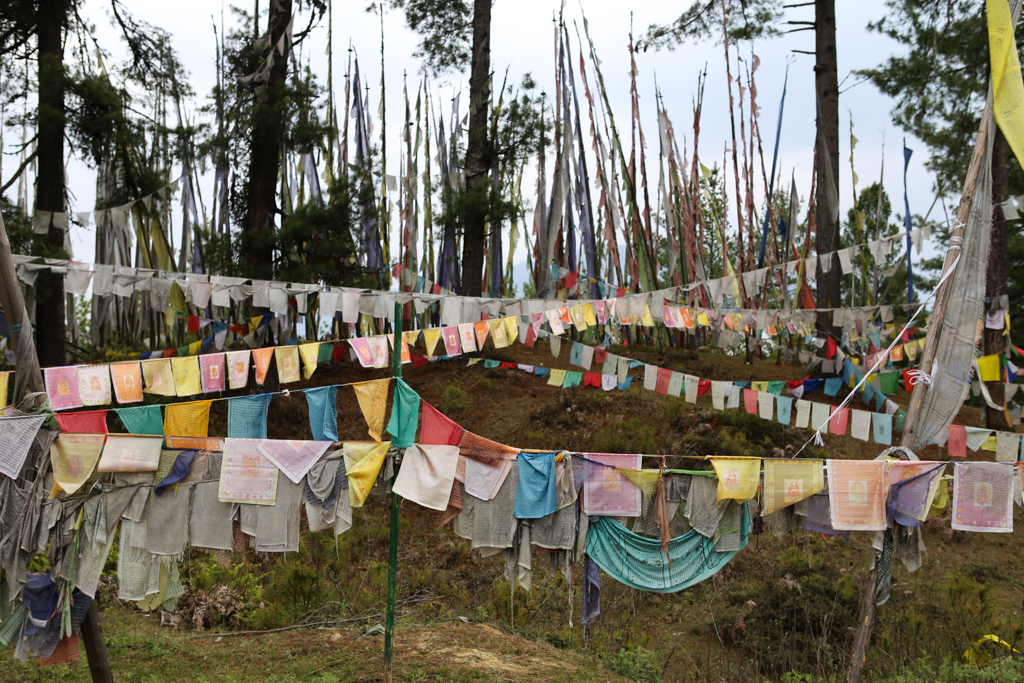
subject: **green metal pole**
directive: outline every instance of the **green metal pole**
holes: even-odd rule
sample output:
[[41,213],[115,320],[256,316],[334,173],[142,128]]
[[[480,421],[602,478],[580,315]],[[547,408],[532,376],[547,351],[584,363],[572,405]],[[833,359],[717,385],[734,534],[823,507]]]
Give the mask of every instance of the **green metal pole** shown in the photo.
[[[391,683],[393,667],[395,612],[397,576],[398,535],[399,529],[399,498],[397,494],[392,493],[390,503],[390,524],[386,623],[385,627],[384,678],[385,683]],[[402,372],[402,305],[396,302],[394,320],[394,340],[392,358],[393,375],[401,380]],[[398,403],[400,394],[396,390],[394,401]],[[393,405],[392,411],[400,409],[397,405]],[[393,473],[397,476],[397,465]]]

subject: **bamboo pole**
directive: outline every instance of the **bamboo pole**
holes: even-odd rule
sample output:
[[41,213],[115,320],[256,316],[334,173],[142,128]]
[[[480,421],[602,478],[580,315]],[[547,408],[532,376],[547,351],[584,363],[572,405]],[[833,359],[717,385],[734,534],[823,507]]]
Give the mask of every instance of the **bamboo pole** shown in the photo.
[[[397,548],[398,542],[400,497],[392,491],[390,498],[390,522],[386,620],[385,624],[384,683],[391,683],[393,672],[395,611],[397,576]],[[395,377],[401,380],[402,372],[402,304],[395,303],[394,342],[392,360],[392,369]],[[397,465],[393,474],[397,476]],[[396,389],[396,400],[399,395]]]

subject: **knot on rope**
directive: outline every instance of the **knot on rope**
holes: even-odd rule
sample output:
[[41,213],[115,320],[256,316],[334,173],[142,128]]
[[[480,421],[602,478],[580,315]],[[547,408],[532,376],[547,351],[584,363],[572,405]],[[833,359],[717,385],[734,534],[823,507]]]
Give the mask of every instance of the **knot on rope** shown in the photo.
[[820,430],[816,430],[814,437],[814,444],[817,446],[824,447],[824,442]]
[[933,380],[932,376],[919,369],[917,370],[909,370],[905,372],[908,378],[910,387],[912,387],[919,383],[922,383],[929,388],[933,386]]

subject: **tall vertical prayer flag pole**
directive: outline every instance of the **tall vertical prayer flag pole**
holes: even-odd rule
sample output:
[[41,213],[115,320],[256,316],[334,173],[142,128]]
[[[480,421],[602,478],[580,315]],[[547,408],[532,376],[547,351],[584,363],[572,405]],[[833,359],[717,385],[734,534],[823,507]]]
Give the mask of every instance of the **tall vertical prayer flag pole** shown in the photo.
[[903,153],[904,151],[904,189],[905,211],[905,226],[907,250],[908,294],[908,304],[913,304],[914,300],[914,281],[911,257],[911,250],[912,240],[910,234],[912,227],[912,220],[909,207],[909,203],[907,187],[907,170],[909,166],[909,162],[913,152],[906,146],[904,138]]
[[[396,592],[397,576],[397,551],[399,524],[399,507],[400,503],[398,495],[392,492],[390,499],[390,524],[388,570],[386,625],[385,623],[384,679],[385,683],[392,683]],[[400,379],[402,375],[402,304],[396,302],[394,317],[394,341],[392,357],[393,376]],[[399,394],[396,390],[395,401],[399,401]],[[396,467],[393,476],[398,476]],[[397,406],[393,406],[392,410],[396,410]]]

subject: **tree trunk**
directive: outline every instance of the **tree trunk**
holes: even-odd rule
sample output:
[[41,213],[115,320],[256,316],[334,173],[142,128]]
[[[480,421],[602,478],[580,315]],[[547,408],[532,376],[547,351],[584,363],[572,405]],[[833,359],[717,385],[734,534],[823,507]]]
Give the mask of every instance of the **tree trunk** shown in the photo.
[[271,8],[271,15],[268,20],[274,64],[271,68],[263,101],[255,103],[250,158],[247,219],[242,237],[242,247],[249,274],[272,277],[274,220],[277,213],[277,183],[282,162],[281,154],[284,131],[285,96],[288,61],[291,46],[286,43],[283,56],[275,50],[290,22],[292,13],[292,0],[278,0]]
[[[1008,198],[1008,184],[1010,151],[1008,143],[1000,128],[996,127],[992,155],[992,219],[989,258],[986,276],[986,297],[990,299],[1007,293],[1007,225],[1000,204]],[[1002,355],[1006,349],[1006,338],[1001,330],[993,330],[986,327],[983,332],[984,350],[985,355],[998,354]],[[988,407],[986,411],[986,428],[1004,431],[1013,431],[1006,418],[1005,412],[992,409]],[[986,383],[994,403],[1001,405],[1005,404],[1004,382],[999,381]]]
[[[832,256],[831,271],[824,273],[821,255],[839,249],[839,222],[833,218],[828,194],[834,190],[839,176],[839,127],[835,0],[815,0],[816,54],[815,79],[818,105],[817,134],[818,153],[816,193],[817,221],[816,249],[819,254],[817,280],[817,307],[822,308],[840,307],[841,272],[837,257]],[[818,325],[839,339],[842,330],[833,327],[831,313],[818,313]]]
[[[462,271],[460,293],[465,296],[480,296],[482,292],[483,268],[486,245],[486,228],[489,192],[487,171],[493,160],[489,159],[487,134],[491,91],[489,54],[490,46],[491,0],[474,0],[473,39],[470,84],[470,108],[468,137],[465,161],[467,195],[465,199]],[[493,224],[491,230],[500,230],[500,225]]]
[[[44,0],[39,3],[37,20],[38,42],[38,165],[36,211],[65,212],[64,135],[65,122],[63,54],[62,33],[67,10],[67,0]],[[44,271],[37,277],[36,322],[36,341],[40,364],[45,367],[65,365],[65,301],[62,276]],[[64,257],[65,233],[51,222],[42,253],[48,256]]]

